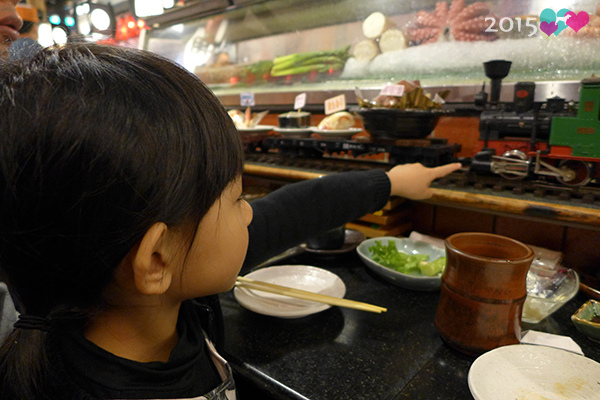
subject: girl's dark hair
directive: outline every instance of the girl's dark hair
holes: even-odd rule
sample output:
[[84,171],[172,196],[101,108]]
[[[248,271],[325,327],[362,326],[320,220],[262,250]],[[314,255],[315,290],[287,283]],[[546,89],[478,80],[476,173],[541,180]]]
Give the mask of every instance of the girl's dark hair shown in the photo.
[[[97,305],[118,264],[154,223],[161,221],[172,227],[198,223],[226,187],[243,171],[243,150],[239,136],[230,118],[211,91],[194,76],[168,60],[148,52],[109,46],[75,44],[45,49],[28,61],[3,64],[0,70],[0,266],[22,313],[55,319],[67,312],[86,312]],[[46,377],[45,335],[42,331],[14,329],[0,349],[0,399],[44,399],[52,391]]]

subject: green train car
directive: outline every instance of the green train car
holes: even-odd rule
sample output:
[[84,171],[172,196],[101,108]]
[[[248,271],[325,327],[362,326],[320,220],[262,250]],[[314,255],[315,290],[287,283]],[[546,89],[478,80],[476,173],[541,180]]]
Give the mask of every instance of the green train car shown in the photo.
[[[494,126],[514,127],[505,137],[495,137],[491,140],[485,135],[486,141],[482,146],[483,150],[474,157],[476,167],[480,170],[485,169],[506,179],[513,180],[528,178],[548,177],[568,186],[582,186],[595,183],[600,176],[600,100],[600,77],[590,77],[581,81],[580,96],[576,109],[565,103],[563,99],[556,98],[547,100],[547,104],[560,100],[564,105],[555,112],[542,114],[545,108],[539,103],[540,117],[532,117],[530,108],[521,113],[513,111],[508,105],[505,109],[485,111],[482,115],[486,121],[493,121]],[[520,133],[522,137],[516,142],[514,136],[516,125],[514,121],[527,121],[529,128],[522,129]],[[528,95],[533,98],[533,92]],[[487,132],[491,123],[488,123]]]
[[596,165],[600,160],[600,77],[593,77],[582,80],[581,85],[580,96],[576,117],[556,117],[552,119],[549,141],[549,152],[545,157],[558,161],[558,168],[569,169],[573,176],[572,180],[564,182],[579,185],[586,184],[592,179],[598,177]]

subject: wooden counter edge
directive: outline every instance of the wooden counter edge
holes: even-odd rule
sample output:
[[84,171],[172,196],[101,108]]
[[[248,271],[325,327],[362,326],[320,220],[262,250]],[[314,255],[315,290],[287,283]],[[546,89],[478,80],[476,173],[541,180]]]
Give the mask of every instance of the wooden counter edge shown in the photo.
[[424,201],[432,204],[477,209],[483,211],[497,212],[514,214],[526,217],[538,218],[548,221],[555,220],[569,222],[579,225],[600,227],[600,210],[574,206],[556,204],[481,194],[434,188],[434,192],[433,197]]
[[[589,208],[540,202],[465,192],[434,188],[434,195],[429,199],[423,201],[427,203],[453,207],[474,209],[482,211],[511,214],[517,216],[540,219],[548,222],[555,221],[561,221],[584,227],[596,227],[600,229],[600,210]],[[313,172],[277,167],[271,167],[246,163],[244,169],[244,173],[261,176],[294,180],[303,180],[317,178],[327,175],[327,173]]]

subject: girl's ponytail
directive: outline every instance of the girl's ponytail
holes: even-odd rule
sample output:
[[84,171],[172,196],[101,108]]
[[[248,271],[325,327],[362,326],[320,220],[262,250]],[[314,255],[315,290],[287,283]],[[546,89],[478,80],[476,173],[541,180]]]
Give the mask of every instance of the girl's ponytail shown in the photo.
[[29,329],[15,328],[6,338],[0,349],[0,370],[3,374],[0,384],[0,399],[7,400],[35,400],[45,398],[39,397],[41,393],[49,393],[44,387],[48,381],[47,374],[51,371],[45,346],[46,332],[38,329]]

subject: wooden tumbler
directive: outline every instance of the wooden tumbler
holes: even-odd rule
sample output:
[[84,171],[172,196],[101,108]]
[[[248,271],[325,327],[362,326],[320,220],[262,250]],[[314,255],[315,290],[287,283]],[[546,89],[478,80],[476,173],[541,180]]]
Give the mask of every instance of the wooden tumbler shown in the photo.
[[472,232],[453,234],[445,240],[447,264],[442,277],[440,298],[435,318],[435,323],[443,340],[452,347],[466,354],[475,356],[500,346],[519,343],[521,334],[521,315],[525,299],[527,295],[526,280],[529,267],[534,257],[534,251],[525,244],[510,238],[493,234]]

